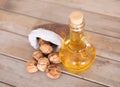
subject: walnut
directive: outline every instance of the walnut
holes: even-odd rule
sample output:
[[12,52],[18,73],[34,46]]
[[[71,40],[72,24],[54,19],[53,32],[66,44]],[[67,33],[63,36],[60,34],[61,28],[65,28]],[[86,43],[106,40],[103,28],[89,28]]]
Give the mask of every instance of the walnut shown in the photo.
[[61,61],[59,57],[58,52],[55,52],[50,54],[49,53],[48,57],[51,63],[57,63],[55,64],[60,63],[61,63]]
[[49,65],[46,71],[46,75],[50,78],[52,79],[56,79],[60,77],[61,73],[61,69],[58,65],[52,64],[50,65]]
[[43,57],[43,55],[41,51],[35,51],[35,53],[34,51],[32,55],[33,57],[34,58],[38,61],[39,58]]
[[27,72],[32,73],[39,71],[38,70],[37,65],[37,61],[33,60],[29,60],[26,65],[26,68]]
[[53,50],[52,46],[51,46],[47,44],[44,44],[40,46],[40,50],[45,54],[48,54],[52,52]]
[[43,57],[45,58],[40,58],[38,61],[38,62],[37,66],[40,71],[44,71],[48,68],[47,67],[50,63],[48,59],[49,58]]
[[39,37],[38,42],[39,45],[47,44],[51,45],[50,44],[49,42],[44,40],[40,38]]

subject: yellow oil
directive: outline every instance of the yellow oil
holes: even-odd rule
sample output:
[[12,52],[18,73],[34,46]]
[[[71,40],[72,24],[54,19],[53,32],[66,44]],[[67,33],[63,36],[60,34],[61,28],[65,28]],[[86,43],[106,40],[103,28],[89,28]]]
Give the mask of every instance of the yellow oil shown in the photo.
[[84,36],[84,33],[80,31],[80,32],[71,31],[73,30],[71,29],[70,33],[70,37],[67,37],[69,38],[63,40],[63,43],[61,48],[59,52],[59,55],[61,59],[62,63],[67,70],[74,73],[79,73],[84,71],[90,67],[95,59],[96,53],[94,46],[88,42]]

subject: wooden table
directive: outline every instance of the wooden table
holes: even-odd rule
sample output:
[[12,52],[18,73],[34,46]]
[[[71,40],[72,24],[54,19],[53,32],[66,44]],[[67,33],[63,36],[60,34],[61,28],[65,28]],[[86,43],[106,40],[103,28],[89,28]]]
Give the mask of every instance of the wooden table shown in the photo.
[[[92,0],[57,0],[0,0],[0,87],[10,87],[14,86],[21,87],[109,87],[107,86],[114,87],[120,87],[120,1],[118,0],[115,1],[111,0],[99,0],[101,1],[96,0],[92,1]],[[59,23],[66,24],[68,20],[68,15],[75,10],[82,10],[84,13],[86,21],[86,27],[85,31],[86,35],[95,46],[97,51],[97,54],[96,59],[94,63],[90,69],[83,73],[79,74],[74,74],[70,73],[65,70],[64,69],[62,75],[59,79],[55,80],[52,80],[48,78],[47,78],[45,74],[41,72],[38,72],[34,74],[30,74],[26,72],[25,67],[26,61],[32,58],[31,55],[34,50],[30,45],[28,41],[28,35],[32,30],[35,26],[51,23]]]

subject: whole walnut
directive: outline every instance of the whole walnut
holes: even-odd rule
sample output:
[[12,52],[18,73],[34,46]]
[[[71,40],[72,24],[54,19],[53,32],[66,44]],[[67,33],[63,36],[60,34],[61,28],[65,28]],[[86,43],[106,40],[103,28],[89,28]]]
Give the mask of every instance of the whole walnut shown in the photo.
[[40,58],[38,61],[38,62],[37,66],[40,71],[45,71],[50,63],[48,59],[49,58],[43,57],[45,58]]
[[44,40],[40,38],[39,37],[38,42],[39,45],[47,44],[51,45],[50,44],[49,42]]
[[26,65],[26,68],[27,72],[32,73],[39,71],[38,70],[37,65],[37,61],[35,60],[29,60]]
[[53,50],[52,46],[51,46],[48,44],[44,44],[40,46],[40,50],[45,54],[48,54],[52,52]]
[[55,64],[60,63],[61,63],[61,61],[59,57],[58,52],[55,52],[50,54],[49,53],[48,57],[51,63],[57,63]]
[[60,66],[53,64],[51,64],[51,66],[50,64],[46,70],[46,74],[49,78],[54,79],[55,79],[59,78],[61,74],[61,70]]
[[39,58],[43,57],[43,56],[42,52],[38,50],[38,51],[33,52],[32,57],[33,55],[33,59],[34,58],[38,61]]

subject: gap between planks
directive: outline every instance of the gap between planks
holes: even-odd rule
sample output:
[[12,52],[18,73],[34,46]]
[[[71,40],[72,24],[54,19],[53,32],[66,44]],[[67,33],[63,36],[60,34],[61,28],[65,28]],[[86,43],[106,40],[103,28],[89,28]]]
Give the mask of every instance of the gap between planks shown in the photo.
[[12,85],[4,82],[0,81],[0,87],[16,87]]

